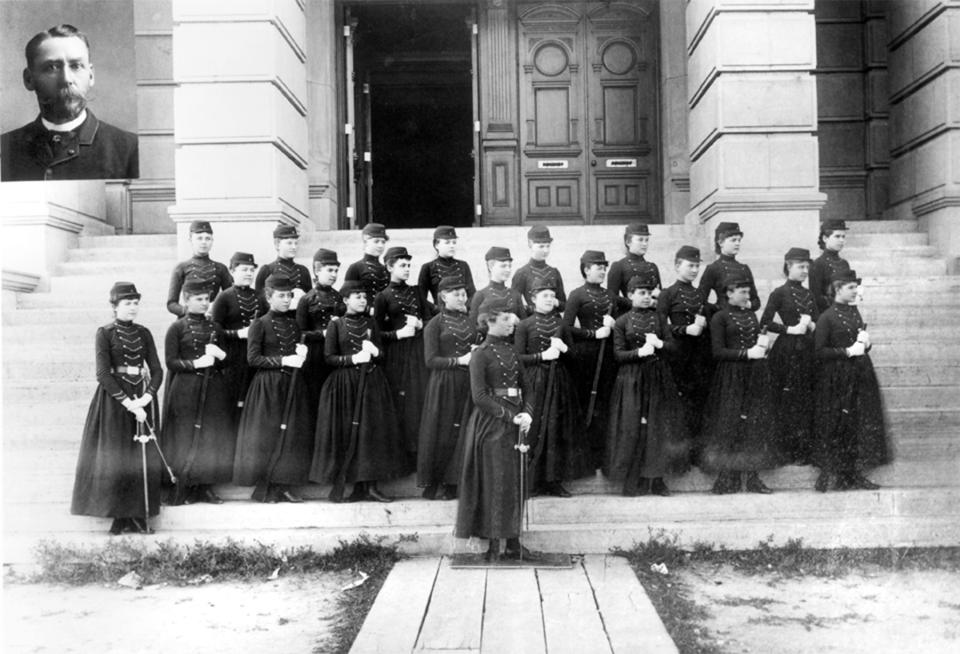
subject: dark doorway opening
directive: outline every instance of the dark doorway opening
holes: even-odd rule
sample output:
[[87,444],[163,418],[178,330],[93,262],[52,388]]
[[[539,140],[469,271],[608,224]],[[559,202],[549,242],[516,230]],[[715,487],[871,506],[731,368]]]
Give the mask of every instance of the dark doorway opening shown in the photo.
[[393,228],[431,227],[438,224],[473,225],[474,201],[472,41],[469,26],[470,6],[437,4],[362,4],[349,5],[356,28],[354,51],[355,89],[358,141],[370,157],[357,181],[367,196],[359,208],[362,222],[377,221]]

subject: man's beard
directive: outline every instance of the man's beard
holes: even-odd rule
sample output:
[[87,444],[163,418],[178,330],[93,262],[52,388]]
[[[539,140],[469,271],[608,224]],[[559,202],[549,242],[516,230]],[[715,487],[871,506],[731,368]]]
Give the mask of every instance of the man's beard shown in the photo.
[[42,118],[54,123],[63,123],[77,118],[83,111],[88,103],[85,96],[69,88],[64,88],[59,91],[56,97],[39,101]]

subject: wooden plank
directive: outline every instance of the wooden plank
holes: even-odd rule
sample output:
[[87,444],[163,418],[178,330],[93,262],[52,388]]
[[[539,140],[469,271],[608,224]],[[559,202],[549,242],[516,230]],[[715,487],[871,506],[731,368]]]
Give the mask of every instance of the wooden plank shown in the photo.
[[626,560],[621,557],[598,555],[586,555],[583,562],[587,577],[591,585],[610,644],[615,654],[639,652],[662,652],[676,654],[677,649],[642,586]]
[[411,652],[416,642],[434,584],[441,558],[430,557],[426,558],[415,558],[398,562],[387,577],[350,650],[350,654],[367,654]]
[[530,568],[524,569],[488,569],[486,598],[483,621],[482,654],[500,654],[507,652],[514,654],[545,654],[546,650],[539,590],[535,570]]
[[481,642],[482,617],[486,582],[486,571],[482,569],[452,569],[448,559],[444,559],[440,566],[427,611],[416,647],[416,651],[479,651]]
[[551,654],[580,654],[587,652],[598,654],[611,651],[593,596],[593,592],[582,566],[578,565],[570,569],[546,569],[536,570],[542,601],[547,651]]

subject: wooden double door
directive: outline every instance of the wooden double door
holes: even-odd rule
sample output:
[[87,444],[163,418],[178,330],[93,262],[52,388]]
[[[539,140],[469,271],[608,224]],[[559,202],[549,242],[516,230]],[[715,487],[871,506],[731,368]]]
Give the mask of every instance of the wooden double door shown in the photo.
[[658,93],[656,3],[633,0],[629,2],[579,2],[518,4],[518,28],[520,135],[520,188],[521,214],[525,222],[549,222],[555,224],[621,223],[631,221],[662,222],[659,205]]

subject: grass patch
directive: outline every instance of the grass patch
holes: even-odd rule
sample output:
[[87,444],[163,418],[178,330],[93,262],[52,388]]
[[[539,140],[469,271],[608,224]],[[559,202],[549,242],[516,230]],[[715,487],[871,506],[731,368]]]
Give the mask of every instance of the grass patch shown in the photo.
[[231,540],[215,543],[196,541],[192,544],[182,546],[171,541],[159,543],[152,547],[128,539],[112,540],[100,547],[76,547],[49,541],[40,541],[35,549],[38,566],[31,574],[7,575],[6,581],[17,583],[48,583],[74,585],[114,583],[129,572],[137,572],[144,585],[164,583],[180,585],[221,581],[262,582],[275,574],[285,576],[330,572],[362,572],[368,576],[364,584],[338,593],[335,619],[331,635],[316,647],[315,652],[348,652],[386,577],[395,563],[404,556],[399,550],[400,541],[416,540],[416,536],[401,536],[399,543],[386,543],[384,536],[374,538],[364,534],[351,541],[342,541],[330,552],[320,553],[307,546],[279,550],[263,543],[248,545]]
[[700,654],[715,654],[721,652],[715,638],[703,625],[709,614],[708,608],[695,601],[688,586],[674,573],[693,564],[728,566],[743,574],[782,577],[810,576],[836,578],[856,573],[867,574],[878,571],[925,570],[960,571],[960,547],[832,549],[806,548],[801,539],[788,540],[783,546],[774,545],[772,535],[749,550],[731,550],[706,543],[697,543],[688,548],[680,547],[678,534],[651,530],[647,541],[635,543],[629,550],[614,549],[612,553],[627,558],[681,653]]

